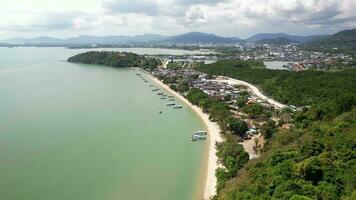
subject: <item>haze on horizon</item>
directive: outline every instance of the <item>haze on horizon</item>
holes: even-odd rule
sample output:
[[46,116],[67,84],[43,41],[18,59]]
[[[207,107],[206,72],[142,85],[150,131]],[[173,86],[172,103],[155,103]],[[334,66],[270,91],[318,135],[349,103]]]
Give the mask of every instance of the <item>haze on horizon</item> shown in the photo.
[[329,34],[356,27],[356,1],[352,0],[220,0],[108,0],[63,0],[59,1],[51,0],[1,0],[0,5],[1,9],[0,16],[0,39],[12,37],[26,37],[49,36],[62,38],[81,35],[135,35],[147,33],[153,33],[167,35],[179,34],[184,32],[197,31],[219,34],[225,36],[235,36],[246,38],[256,33],[267,32],[275,33],[279,32],[300,35]]

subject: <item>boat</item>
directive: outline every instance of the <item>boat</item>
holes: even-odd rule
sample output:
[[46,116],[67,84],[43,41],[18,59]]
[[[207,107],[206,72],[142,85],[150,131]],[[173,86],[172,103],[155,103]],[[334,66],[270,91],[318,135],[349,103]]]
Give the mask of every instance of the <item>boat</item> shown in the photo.
[[163,93],[164,92],[161,92],[157,93],[157,95],[162,95]]
[[175,106],[175,103],[171,102],[169,103],[167,103],[166,106]]
[[148,86],[153,87],[155,86],[151,84],[151,85]]
[[152,89],[152,91],[158,91],[160,89],[155,88],[157,89]]
[[170,101],[175,101],[175,99],[167,99]]
[[142,74],[136,73],[137,76],[140,76]]
[[173,108],[178,109],[183,108],[183,106],[181,105],[176,105],[174,106],[173,107]]
[[162,97],[159,99],[168,99],[166,97]]
[[206,140],[208,138],[206,136],[200,135],[192,135],[191,138],[192,141],[202,140]]
[[160,111],[157,113],[162,114],[162,111]]
[[193,136],[194,135],[206,136],[207,134],[207,132],[202,130],[197,131],[193,132]]

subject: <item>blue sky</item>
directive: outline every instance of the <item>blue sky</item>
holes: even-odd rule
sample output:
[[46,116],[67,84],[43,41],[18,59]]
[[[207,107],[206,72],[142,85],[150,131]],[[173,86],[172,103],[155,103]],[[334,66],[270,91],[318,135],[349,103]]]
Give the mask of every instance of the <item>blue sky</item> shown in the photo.
[[43,35],[57,37],[70,37],[84,34],[97,35],[134,35],[148,33],[155,33],[169,35],[192,31],[199,31],[213,33],[226,36],[237,36],[245,38],[259,32],[285,32],[291,34],[305,35],[334,33],[340,30],[356,28],[356,0],[220,0],[97,0],[0,0],[0,38],[20,36],[25,37],[34,37]]

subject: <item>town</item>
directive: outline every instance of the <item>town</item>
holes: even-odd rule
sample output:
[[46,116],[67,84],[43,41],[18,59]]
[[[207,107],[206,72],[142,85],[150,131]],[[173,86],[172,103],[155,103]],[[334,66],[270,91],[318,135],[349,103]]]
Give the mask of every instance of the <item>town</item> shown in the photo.
[[[301,71],[310,69],[319,70],[324,70],[341,68],[353,65],[356,61],[356,55],[341,53],[337,53],[338,48],[334,47],[334,52],[322,52],[307,50],[303,49],[300,44],[293,43],[289,44],[269,44],[246,42],[239,43],[231,43],[215,44],[211,43],[207,44],[183,44],[176,45],[173,47],[187,48],[197,48],[204,52],[200,54],[184,55],[154,55],[161,59],[165,64],[176,62],[186,64],[191,64],[195,62],[211,63],[220,59],[241,60],[259,60],[263,61],[267,68],[274,69],[280,69],[294,71]],[[166,43],[167,47],[172,47]]]

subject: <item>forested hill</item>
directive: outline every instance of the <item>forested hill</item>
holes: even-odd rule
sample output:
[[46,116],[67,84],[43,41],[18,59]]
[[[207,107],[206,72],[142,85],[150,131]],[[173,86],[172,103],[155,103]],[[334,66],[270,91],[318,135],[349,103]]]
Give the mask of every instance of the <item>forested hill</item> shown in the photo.
[[[266,200],[274,199],[289,200],[351,200],[356,199],[356,75],[356,69],[334,72],[320,72],[315,71],[293,72],[260,68],[251,68],[251,62],[239,61],[221,61],[207,65],[203,64],[196,69],[212,75],[224,75],[243,80],[257,85],[268,95],[285,103],[300,105],[310,105],[297,112],[293,113],[293,125],[288,130],[281,127],[272,131],[270,138],[265,138],[266,142],[259,159],[251,160],[233,177],[228,176],[221,172],[217,172],[219,185],[218,193],[213,200],[243,200],[247,199]],[[232,157],[237,155],[227,155]]]
[[102,65],[121,68],[124,67],[131,67],[150,68],[154,68],[160,64],[160,61],[156,59],[152,58],[146,58],[143,56],[138,55],[133,53],[124,52],[104,51],[91,51],[89,52],[81,53],[71,57],[66,61],[76,63],[91,64]]
[[351,29],[353,30],[346,30],[342,31],[330,36],[323,38],[322,39],[313,41],[304,45],[301,47],[307,50],[317,51],[336,52],[343,52],[353,54],[356,52],[356,29]]

